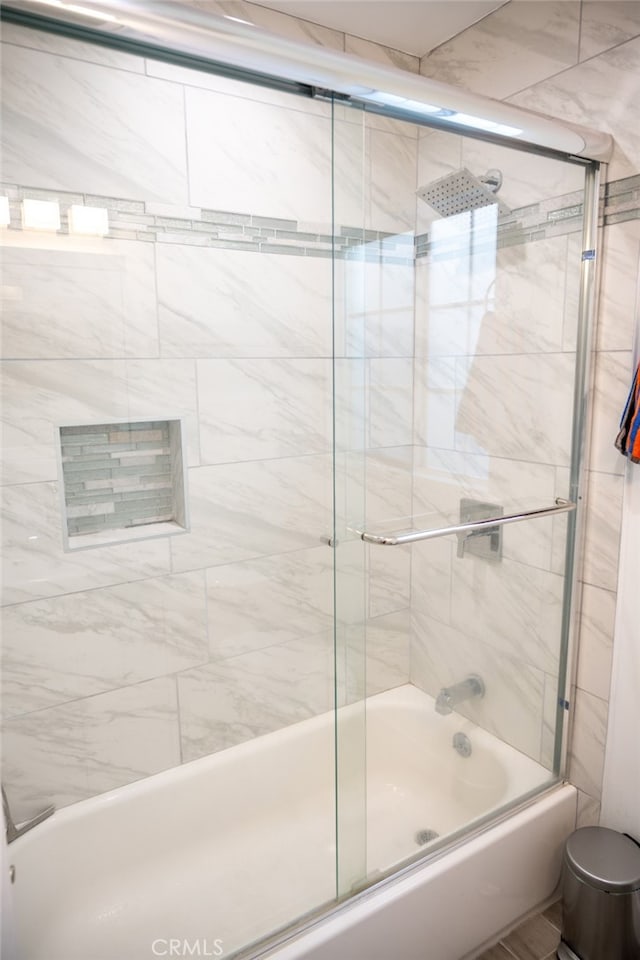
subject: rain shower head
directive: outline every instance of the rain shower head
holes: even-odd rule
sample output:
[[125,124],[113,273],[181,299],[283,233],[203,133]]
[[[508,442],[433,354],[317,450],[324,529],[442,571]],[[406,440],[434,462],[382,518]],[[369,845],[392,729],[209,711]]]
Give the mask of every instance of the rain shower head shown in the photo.
[[489,170],[482,179],[475,177],[466,167],[417,189],[417,195],[443,217],[447,217],[496,203],[500,213],[507,214],[511,212],[510,208],[497,198],[496,194],[502,183],[502,176],[499,170]]

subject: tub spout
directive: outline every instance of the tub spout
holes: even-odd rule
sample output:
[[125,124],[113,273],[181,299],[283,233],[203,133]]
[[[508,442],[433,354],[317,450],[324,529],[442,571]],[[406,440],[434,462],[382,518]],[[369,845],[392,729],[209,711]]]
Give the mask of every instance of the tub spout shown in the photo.
[[442,715],[446,715],[452,713],[456,706],[466,700],[474,698],[481,698],[485,692],[485,687],[484,683],[480,677],[476,675],[470,675],[467,679],[451,686],[447,687],[441,689],[436,699],[435,708],[438,713]]
[[6,837],[7,843],[10,843],[30,830],[34,827],[50,817],[55,811],[55,806],[49,806],[38,815],[17,827],[12,817],[6,793],[3,786],[1,787],[4,817],[6,826]]

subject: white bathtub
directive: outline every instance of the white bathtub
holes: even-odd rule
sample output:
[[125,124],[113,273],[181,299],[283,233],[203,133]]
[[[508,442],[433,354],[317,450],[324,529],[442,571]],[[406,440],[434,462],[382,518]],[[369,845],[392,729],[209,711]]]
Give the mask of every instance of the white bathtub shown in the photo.
[[[235,951],[335,899],[334,717],[331,712],[65,809],[11,845],[8,856],[16,871],[13,893],[18,960],[150,960],[158,956],[229,956]],[[562,786],[480,835],[349,902],[268,955],[275,960],[389,960],[458,960],[552,894],[559,875],[562,842],[575,826],[575,790]],[[443,837],[549,781],[546,770],[457,715],[438,717],[431,698],[408,685],[367,700],[366,797],[356,765],[342,785],[353,802],[345,814],[354,818],[342,849],[342,861],[352,858],[355,875],[365,866],[370,878],[419,851],[415,833],[429,828]],[[465,732],[472,742],[472,756],[463,759],[451,746],[454,732]],[[340,717],[341,730],[357,720],[358,708],[347,708]],[[359,843],[358,817],[366,815],[367,830]]]

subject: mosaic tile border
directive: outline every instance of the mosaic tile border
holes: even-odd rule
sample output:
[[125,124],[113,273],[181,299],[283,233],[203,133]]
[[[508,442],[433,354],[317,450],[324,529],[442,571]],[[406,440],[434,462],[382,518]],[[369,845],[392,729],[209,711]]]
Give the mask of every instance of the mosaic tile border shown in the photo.
[[[9,231],[22,229],[20,203],[24,198],[54,200],[60,204],[61,222],[59,234],[69,234],[69,209],[72,204],[103,207],[109,211],[109,238],[147,242],[185,244],[256,253],[363,260],[411,266],[418,259],[435,254],[428,232],[418,236],[342,226],[334,237],[328,224],[316,223],[195,207],[178,207],[157,203],[29,187],[13,184],[0,184],[0,191],[9,197],[10,217]],[[499,219],[497,247],[501,248],[578,232],[582,225],[582,193],[578,191],[516,209]],[[640,218],[640,174],[601,185],[599,225],[604,226]],[[437,257],[452,255],[453,249],[448,252],[438,244]]]
[[330,225],[203,208],[179,207],[157,203],[45,189],[2,183],[0,192],[9,197],[10,217],[9,231],[22,229],[20,201],[27,198],[59,202],[60,209],[60,235],[69,234],[69,209],[72,203],[106,208],[109,216],[109,238],[161,243],[175,243],[262,253],[331,258],[335,254],[342,258],[355,256],[359,259],[382,259],[386,262],[411,265],[414,258],[414,236],[345,226],[332,236]]
[[66,508],[67,533],[71,537],[175,519],[169,421],[139,421],[135,422],[60,427],[61,459]]

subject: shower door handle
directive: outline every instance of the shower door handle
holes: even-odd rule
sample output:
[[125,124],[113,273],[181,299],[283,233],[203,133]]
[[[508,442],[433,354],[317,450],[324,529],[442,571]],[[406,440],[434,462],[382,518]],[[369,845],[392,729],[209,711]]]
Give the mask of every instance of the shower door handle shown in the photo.
[[554,505],[546,508],[540,508],[515,514],[480,519],[446,527],[420,531],[413,531],[406,533],[387,534],[381,535],[363,532],[359,535],[364,542],[386,546],[391,546],[408,544],[425,540],[434,539],[453,534],[465,533],[541,517],[570,512],[576,509],[577,503],[557,497]]

